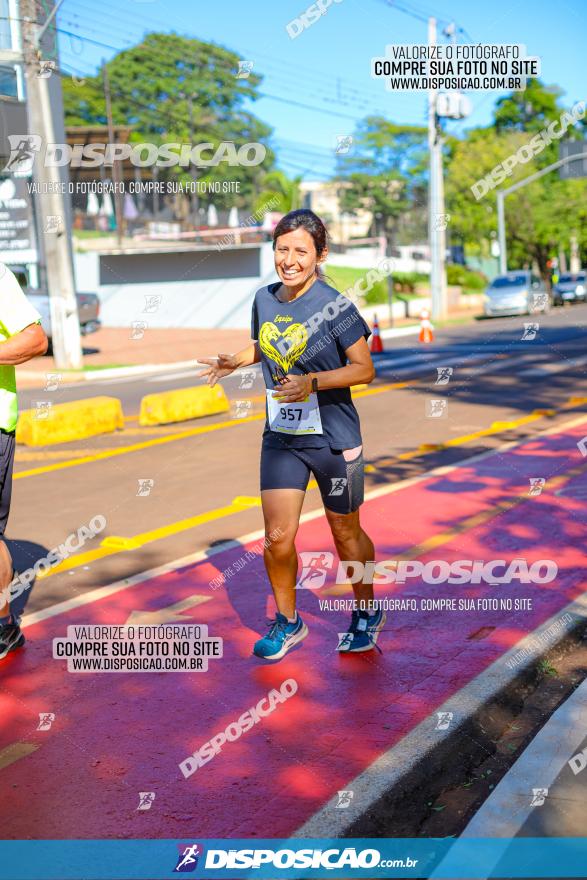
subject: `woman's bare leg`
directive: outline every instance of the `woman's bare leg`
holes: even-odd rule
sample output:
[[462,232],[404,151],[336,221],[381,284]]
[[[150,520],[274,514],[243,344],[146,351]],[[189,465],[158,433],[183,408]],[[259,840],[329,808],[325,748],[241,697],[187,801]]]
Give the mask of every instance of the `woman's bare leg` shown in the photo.
[[268,489],[261,492],[262,507],[265,524],[266,546],[264,552],[264,559],[278,611],[291,620],[295,617],[295,589],[298,566],[298,560],[295,543],[305,492],[298,489]]

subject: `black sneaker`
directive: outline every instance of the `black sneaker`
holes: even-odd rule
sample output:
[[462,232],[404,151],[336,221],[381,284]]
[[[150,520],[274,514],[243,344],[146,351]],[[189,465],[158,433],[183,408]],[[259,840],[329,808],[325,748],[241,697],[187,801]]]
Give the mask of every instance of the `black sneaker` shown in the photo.
[[25,638],[18,624],[11,623],[0,626],[0,660],[8,655],[8,653],[23,646],[25,642]]

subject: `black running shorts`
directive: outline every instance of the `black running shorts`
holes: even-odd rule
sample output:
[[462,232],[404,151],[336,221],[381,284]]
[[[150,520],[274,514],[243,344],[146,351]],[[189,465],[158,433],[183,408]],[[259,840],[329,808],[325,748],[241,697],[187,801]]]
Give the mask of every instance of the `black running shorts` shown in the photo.
[[325,507],[334,512],[346,514],[357,510],[364,500],[364,460],[362,450],[353,461],[346,461],[341,450],[334,450],[327,446],[319,448],[296,448],[288,446],[273,448],[263,443],[261,453],[261,490],[284,488],[293,488],[305,491],[312,473],[318,484]]

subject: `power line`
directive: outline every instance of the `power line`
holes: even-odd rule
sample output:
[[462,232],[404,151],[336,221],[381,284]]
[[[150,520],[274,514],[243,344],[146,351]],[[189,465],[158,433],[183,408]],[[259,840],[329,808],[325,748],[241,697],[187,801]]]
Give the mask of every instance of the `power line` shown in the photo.
[[[297,102],[263,92],[257,92],[258,96],[262,97],[292,106],[295,106],[315,112],[334,117],[349,119],[356,123],[357,117],[322,108],[299,102]],[[83,37],[87,41],[103,48],[108,48],[115,52],[124,51],[123,49],[118,49],[108,44],[106,44]],[[69,35],[70,32],[57,27],[57,32]]]
[[[342,100],[332,95],[325,95],[323,100],[329,104],[336,102],[349,106],[356,106],[363,116],[368,113],[384,113],[380,106],[374,103],[372,98],[368,100],[360,96],[358,90],[350,88],[344,84],[344,92],[354,92],[360,97],[353,97],[347,94]],[[117,48],[111,45],[79,35],[60,27],[59,32],[83,41],[85,39],[93,43],[117,52],[125,51],[124,47]],[[298,77],[294,80],[290,80],[280,72],[276,74],[271,72],[271,78],[277,81],[276,84],[284,83],[286,88],[290,89],[298,83]],[[158,56],[163,61],[168,60],[163,54]],[[331,89],[336,88],[335,84],[327,87]],[[152,53],[156,59],[158,53]],[[324,88],[321,89],[323,94]]]

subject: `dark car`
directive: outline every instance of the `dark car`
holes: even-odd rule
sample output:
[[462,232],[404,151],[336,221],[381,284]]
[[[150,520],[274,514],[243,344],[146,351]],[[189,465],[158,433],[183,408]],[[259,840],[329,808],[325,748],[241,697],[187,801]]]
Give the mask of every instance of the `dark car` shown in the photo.
[[555,305],[562,305],[567,302],[585,301],[587,297],[587,272],[581,271],[577,273],[563,273],[553,287],[553,301]]
[[[8,265],[15,275],[27,298],[40,314],[42,326],[50,341],[52,336],[49,297],[48,292],[45,288],[33,288],[29,286],[28,274],[25,265]],[[97,293],[76,292],[80,330],[81,335],[87,335],[98,330],[102,324],[99,319],[100,303]]]

